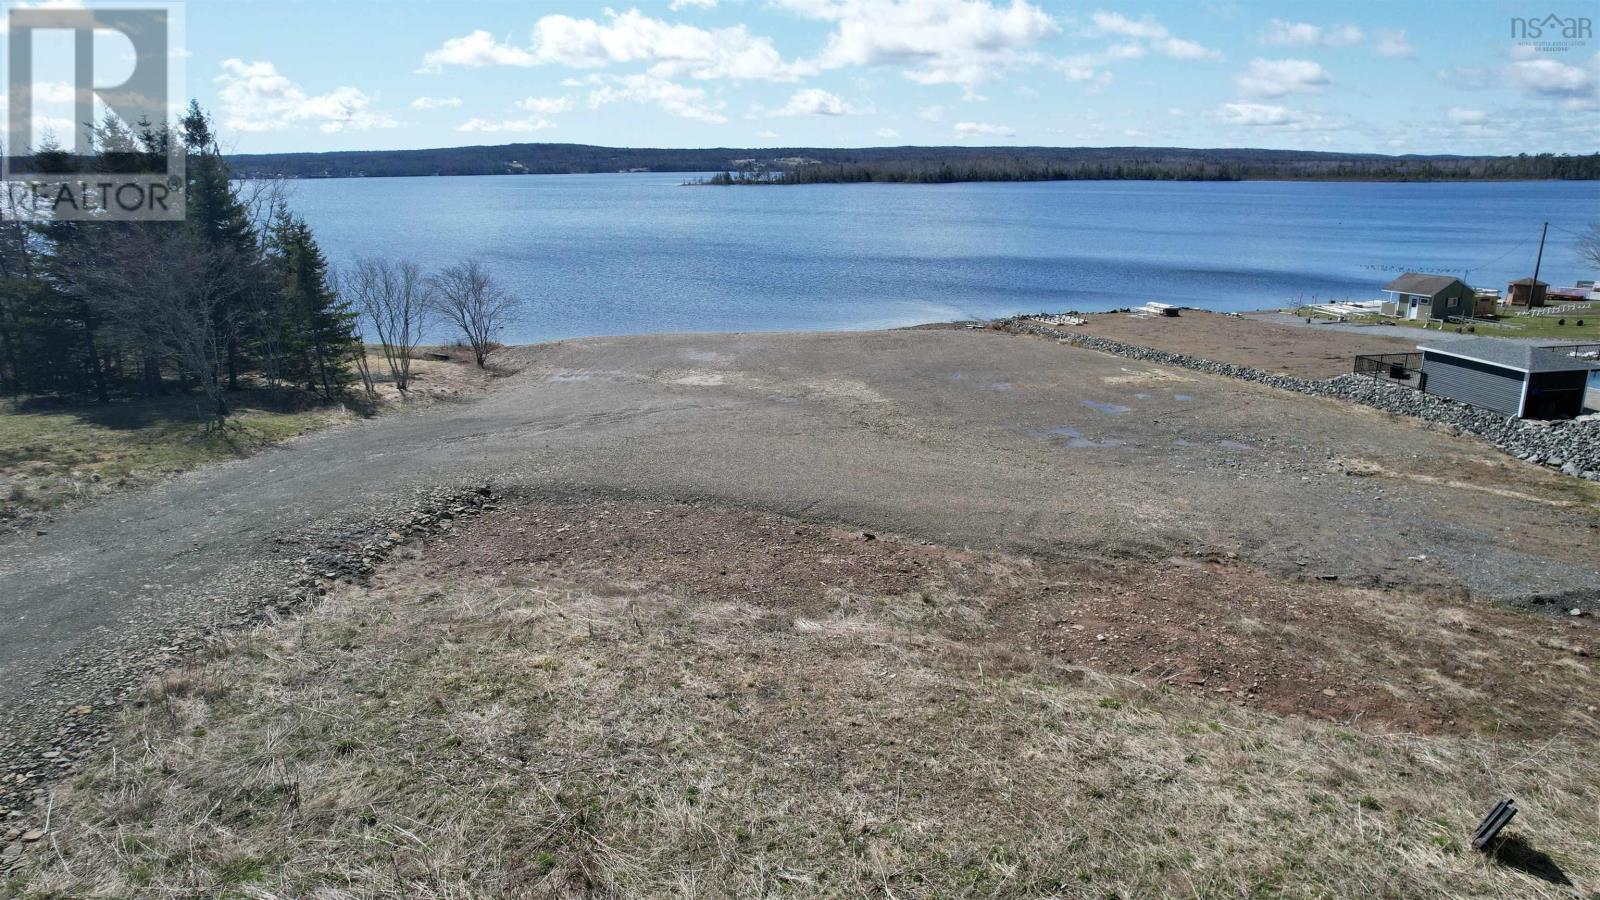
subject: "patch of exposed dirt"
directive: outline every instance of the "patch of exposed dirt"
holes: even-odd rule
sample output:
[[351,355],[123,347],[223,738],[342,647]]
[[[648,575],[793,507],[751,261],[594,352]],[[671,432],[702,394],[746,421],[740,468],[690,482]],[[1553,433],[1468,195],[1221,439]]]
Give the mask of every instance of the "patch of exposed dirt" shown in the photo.
[[806,621],[836,619],[855,610],[904,622],[963,643],[999,645],[1021,659],[1102,670],[1279,713],[1422,732],[1498,731],[1546,734],[1565,729],[1600,734],[1600,680],[1592,668],[1600,637],[1586,620],[1549,621],[1480,604],[1406,593],[1358,589],[1332,582],[1281,579],[1224,557],[1174,558],[1156,565],[1114,560],[1039,560],[925,544],[756,513],[671,504],[595,503],[579,505],[522,504],[471,525],[424,557],[422,575],[486,573],[573,580],[623,592],[653,590],[707,602],[748,604]]
[[[448,346],[426,346],[417,348],[410,363],[409,399],[414,402],[420,400],[452,400],[467,397],[487,389],[497,374],[505,374],[516,369],[509,359],[503,364],[498,356],[490,358],[491,370],[477,368],[469,348]],[[369,346],[367,354],[367,364],[373,377],[379,401],[385,405],[399,403],[402,399],[381,353]]]

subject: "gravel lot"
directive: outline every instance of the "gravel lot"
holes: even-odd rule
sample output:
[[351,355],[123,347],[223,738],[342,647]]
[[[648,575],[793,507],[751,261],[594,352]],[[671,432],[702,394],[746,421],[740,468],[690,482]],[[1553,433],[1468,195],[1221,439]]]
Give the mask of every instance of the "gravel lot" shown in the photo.
[[263,600],[278,601],[328,559],[346,567],[395,526],[413,522],[419,493],[492,482],[498,494],[555,500],[631,499],[711,503],[895,533],[943,544],[1067,558],[1089,554],[1138,561],[1228,553],[1275,576],[1384,588],[1435,590],[1521,602],[1541,596],[1594,611],[1600,524],[1594,487],[1499,458],[1478,441],[1451,436],[1352,405],[993,332],[922,330],[857,334],[669,335],[575,341],[526,350],[531,367],[483,397],[312,435],[258,456],[182,476],[153,489],[79,510],[44,530],[0,543],[0,723],[5,774],[30,777],[0,785],[0,804],[18,808],[96,738],[103,716],[139,674],[181,660],[200,632],[254,616]]

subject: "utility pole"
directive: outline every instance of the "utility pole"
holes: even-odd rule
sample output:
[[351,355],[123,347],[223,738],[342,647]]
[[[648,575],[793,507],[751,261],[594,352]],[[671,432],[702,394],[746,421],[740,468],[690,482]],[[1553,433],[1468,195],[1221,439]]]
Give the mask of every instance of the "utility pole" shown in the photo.
[[[1537,283],[1542,261],[1542,255],[1548,230],[1548,221],[1544,221],[1535,267],[1533,274],[1533,282]],[[1535,285],[1530,285],[1530,299],[1532,296]]]

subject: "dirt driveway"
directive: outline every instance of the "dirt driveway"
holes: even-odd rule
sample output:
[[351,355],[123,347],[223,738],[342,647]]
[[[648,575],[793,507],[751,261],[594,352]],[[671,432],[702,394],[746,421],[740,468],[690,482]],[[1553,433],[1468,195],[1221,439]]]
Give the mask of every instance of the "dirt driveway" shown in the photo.
[[501,491],[530,497],[699,501],[891,532],[940,543],[1069,559],[1083,554],[1142,562],[1230,555],[1274,575],[1382,588],[1430,589],[1516,600],[1537,596],[1594,610],[1600,525],[1593,487],[1505,461],[1482,446],[1365,409],[998,333],[902,331],[857,334],[683,335],[590,339],[538,348],[529,369],[482,398],[312,435],[256,457],[185,475],[154,489],[80,510],[47,529],[0,546],[0,754],[48,749],[67,709],[115,701],[129,667],[172,658],[172,635],[229,619],[251,596],[271,595],[319,545],[340,543],[435,484],[492,479]]

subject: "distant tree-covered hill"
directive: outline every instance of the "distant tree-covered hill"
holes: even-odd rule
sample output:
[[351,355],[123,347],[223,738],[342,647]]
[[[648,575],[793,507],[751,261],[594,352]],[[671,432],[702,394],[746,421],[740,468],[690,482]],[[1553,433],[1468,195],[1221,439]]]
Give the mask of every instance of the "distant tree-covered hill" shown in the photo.
[[420,150],[362,151],[234,155],[228,161],[237,176],[306,178],[589,173],[629,171],[719,173],[706,183],[935,182],[1006,180],[1118,179],[1205,180],[1282,179],[1429,180],[1600,179],[1600,155],[1405,156],[1252,149],[984,147],[771,148],[755,149],[723,148],[687,149],[615,148],[576,144],[527,143]]

